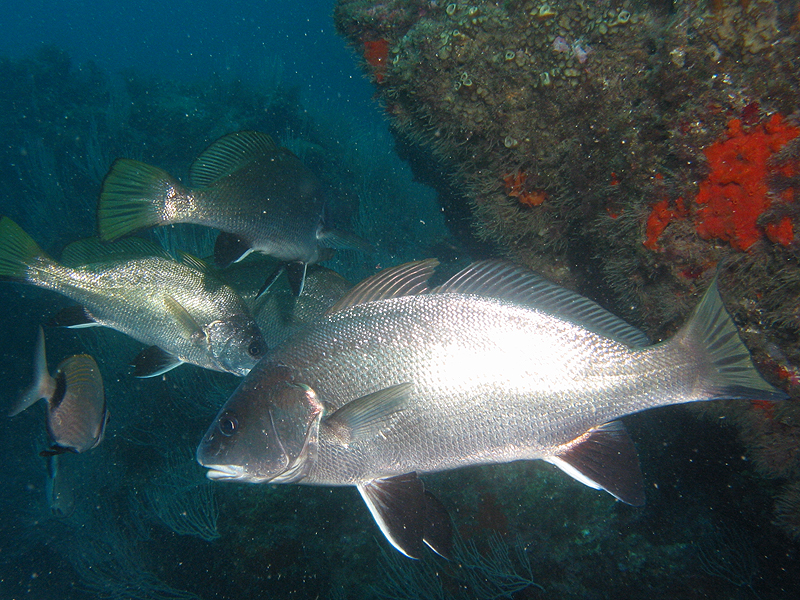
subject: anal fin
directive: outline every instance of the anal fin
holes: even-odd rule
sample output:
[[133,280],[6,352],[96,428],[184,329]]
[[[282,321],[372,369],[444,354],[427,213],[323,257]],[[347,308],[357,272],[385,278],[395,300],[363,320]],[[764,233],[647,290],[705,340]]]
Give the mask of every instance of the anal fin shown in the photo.
[[613,421],[591,429],[581,436],[564,445],[552,456],[546,459],[580,482],[595,489],[603,489],[625,503],[636,506],[645,505],[644,486],[637,454],[634,445],[623,424],[618,421]]

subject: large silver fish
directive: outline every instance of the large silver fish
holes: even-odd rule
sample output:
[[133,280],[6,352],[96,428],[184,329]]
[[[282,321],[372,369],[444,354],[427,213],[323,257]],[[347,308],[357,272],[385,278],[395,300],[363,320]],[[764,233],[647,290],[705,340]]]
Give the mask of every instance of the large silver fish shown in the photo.
[[324,203],[321,185],[315,175],[288,149],[277,146],[269,135],[250,131],[242,131],[224,136],[215,142],[195,160],[189,172],[193,188],[186,187],[161,169],[128,159],[118,159],[112,166],[103,183],[98,206],[99,236],[104,240],[113,240],[142,228],[179,223],[193,223],[222,230],[216,241],[215,258],[217,265],[223,267],[240,260],[253,251],[269,255],[288,264],[288,273],[297,296],[302,291],[306,266],[320,260],[323,248],[351,248],[370,251],[370,244],[352,234],[326,229],[323,222]]
[[[69,452],[81,453],[96,447],[103,439],[108,416],[102,378],[97,364],[91,356],[84,354],[71,356],[60,362],[53,376],[48,374],[43,331],[40,327],[34,359],[34,380],[8,414],[13,417],[41,399],[47,401],[47,430],[52,445],[40,454],[47,456]],[[53,470],[52,479],[56,478]]]
[[426,492],[416,475],[480,464],[536,459],[547,460],[582,482],[636,506],[645,500],[635,448],[618,418],[662,405],[726,398],[778,400],[786,396],[760,378],[713,283],[686,324],[672,339],[652,346],[641,332],[587,299],[552,284],[520,268],[495,261],[474,264],[432,291],[426,284],[436,261],[426,261],[393,268],[359,284],[324,318],[271,353],[242,381],[202,440],[196,455],[212,480],[356,486],[384,534],[397,549],[411,557],[419,557],[424,543],[443,555],[450,549],[450,525],[442,506]]
[[77,327],[96,325],[108,326],[150,346],[134,360],[135,375],[143,378],[158,375],[185,362],[209,369],[245,375],[266,352],[262,336],[246,305],[233,289],[219,281],[202,262],[187,255],[179,263],[154,244],[133,238],[106,245],[95,238],[72,243],[65,249],[60,263],[49,258],[19,226],[6,216],[0,219],[0,275],[55,291],[82,304],[77,309],[64,311],[54,324]]

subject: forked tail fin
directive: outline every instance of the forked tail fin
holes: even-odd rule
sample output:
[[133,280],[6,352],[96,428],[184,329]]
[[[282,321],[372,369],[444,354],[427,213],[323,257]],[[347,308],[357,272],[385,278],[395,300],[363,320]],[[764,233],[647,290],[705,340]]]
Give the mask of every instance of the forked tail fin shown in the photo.
[[788,398],[787,394],[778,390],[762,378],[753,363],[749,352],[740,338],[736,328],[720,297],[715,278],[688,321],[669,343],[682,344],[705,367],[702,373],[698,393],[705,399],[737,399],[779,401]]
[[172,217],[168,217],[167,205],[172,200],[186,195],[186,190],[180,186],[178,182],[163,170],[138,161],[127,159],[117,159],[112,165],[102,184],[98,206],[98,227],[100,238],[105,241],[112,241],[139,230],[160,225],[180,222],[182,215],[176,214]]
[[8,217],[0,217],[0,277],[22,281],[28,281],[28,269],[37,259],[46,255],[32,238],[18,225]]

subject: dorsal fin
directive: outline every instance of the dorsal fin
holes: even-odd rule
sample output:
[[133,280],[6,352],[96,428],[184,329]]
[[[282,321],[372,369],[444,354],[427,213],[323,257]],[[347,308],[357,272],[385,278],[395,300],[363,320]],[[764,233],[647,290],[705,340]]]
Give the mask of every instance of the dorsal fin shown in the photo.
[[357,285],[331,307],[326,314],[331,314],[347,308],[368,302],[404,296],[422,294],[428,291],[427,283],[439,262],[435,259],[428,259],[420,261],[414,261],[402,264],[398,266],[386,269],[366,279]]
[[76,241],[66,246],[61,255],[61,261],[63,265],[73,268],[101,262],[107,262],[115,260],[130,260],[135,258],[156,257],[168,259],[173,259],[165,250],[153,242],[140,238],[127,238],[110,243],[102,242],[97,236]]
[[633,347],[644,347],[651,343],[645,334],[584,296],[555,284],[523,267],[501,260],[484,260],[472,264],[430,292],[472,294],[496,298],[531,307],[582,326],[596,333]]
[[251,162],[254,158],[277,153],[281,151],[270,136],[263,133],[251,131],[241,131],[226,135],[211,144],[204,152],[199,155],[190,168],[189,174],[193,185],[203,187],[207,187],[219,179],[239,169],[243,166]]

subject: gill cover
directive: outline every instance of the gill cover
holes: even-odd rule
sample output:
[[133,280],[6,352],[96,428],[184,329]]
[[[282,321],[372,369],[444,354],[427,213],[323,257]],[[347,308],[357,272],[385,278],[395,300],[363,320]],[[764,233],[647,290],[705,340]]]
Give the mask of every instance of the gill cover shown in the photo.
[[295,372],[284,364],[266,363],[256,367],[231,396],[204,437],[197,451],[197,461],[209,469],[208,478],[248,481],[256,483],[270,481],[285,483],[298,481],[306,476],[316,457],[318,435],[323,408],[313,389],[295,380]]
[[223,370],[240,375],[246,375],[259,360],[265,355],[267,348],[262,335],[256,324],[249,318],[240,315],[236,315],[227,319],[212,321],[203,328],[209,351]]

